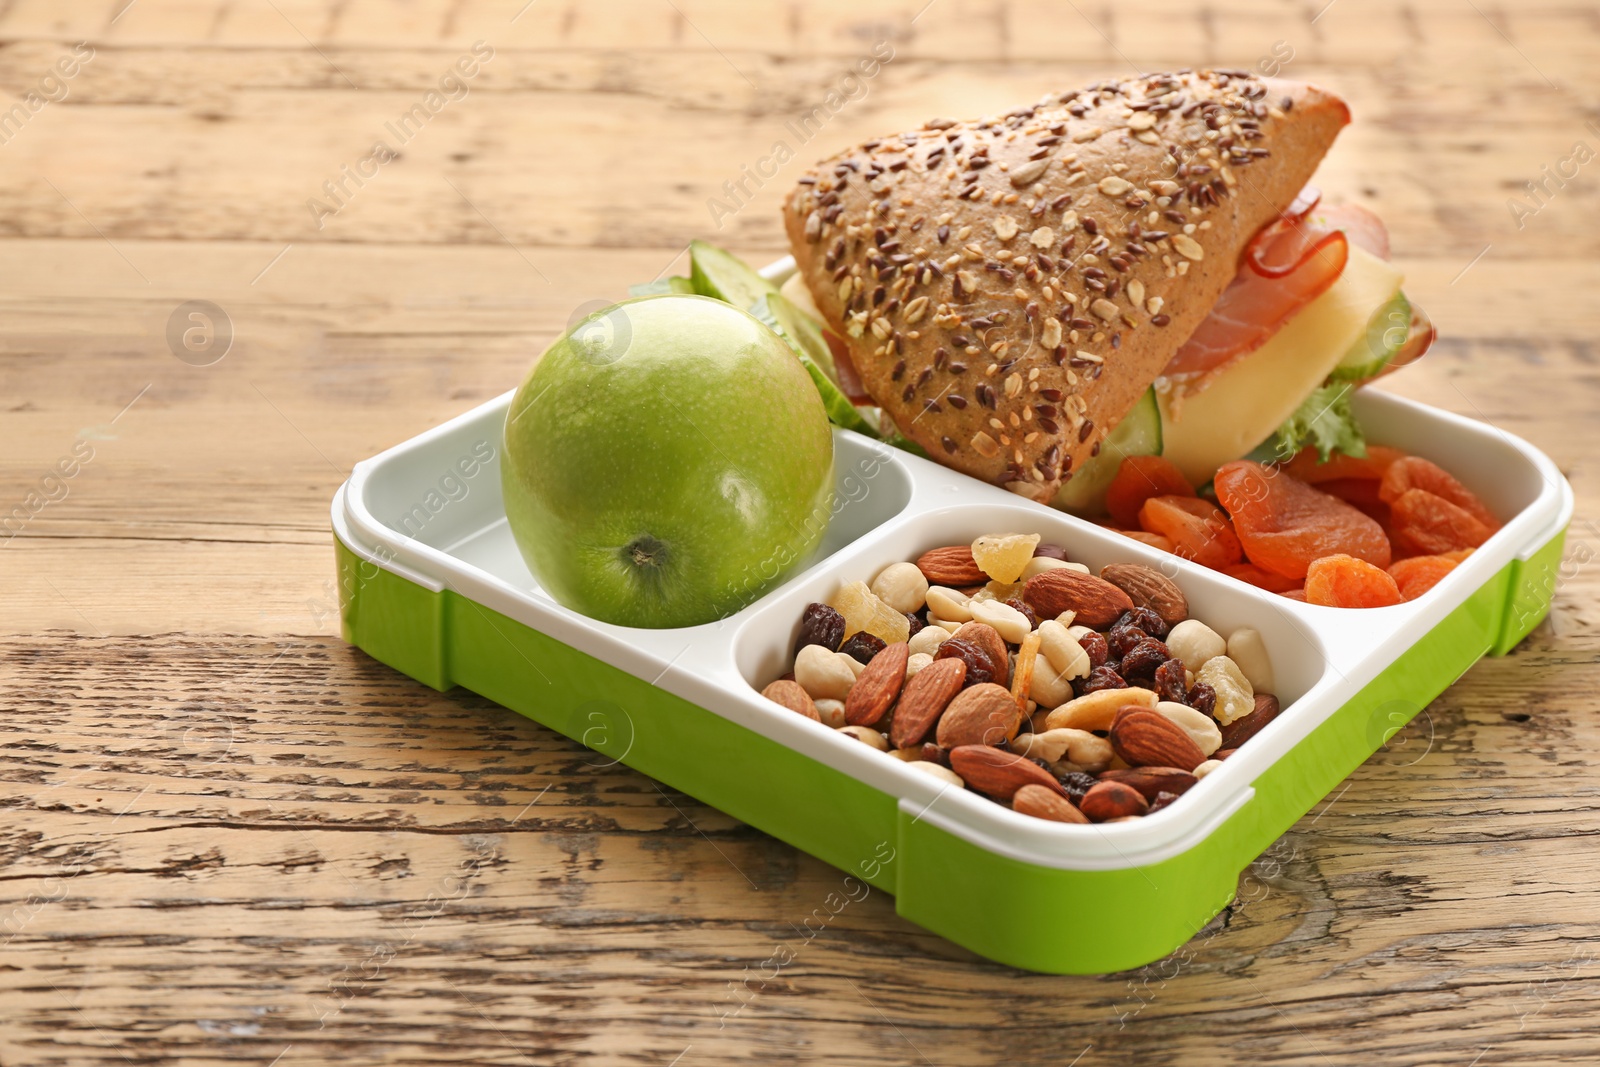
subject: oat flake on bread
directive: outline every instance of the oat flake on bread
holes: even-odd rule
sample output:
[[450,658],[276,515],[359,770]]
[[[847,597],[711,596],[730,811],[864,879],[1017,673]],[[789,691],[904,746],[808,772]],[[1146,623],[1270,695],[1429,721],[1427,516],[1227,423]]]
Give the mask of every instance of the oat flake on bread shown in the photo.
[[844,339],[865,389],[904,433],[940,462],[1037,500],[1048,501],[1124,416],[1222,295],[1250,238],[1294,200],[1350,115],[1341,99],[1314,86],[1229,71],[1186,71],[1094,84],[998,117],[966,122],[938,118],[918,130],[864,143],[812,167],[785,200],[785,222],[799,271],[830,328]]

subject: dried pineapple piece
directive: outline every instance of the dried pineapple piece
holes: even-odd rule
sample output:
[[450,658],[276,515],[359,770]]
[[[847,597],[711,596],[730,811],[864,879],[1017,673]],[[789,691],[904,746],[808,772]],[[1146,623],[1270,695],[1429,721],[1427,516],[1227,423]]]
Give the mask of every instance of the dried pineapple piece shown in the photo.
[[855,581],[844,584],[829,604],[845,618],[845,639],[863,630],[890,644],[907,641],[909,637],[909,621],[906,615],[895,610],[874,594],[865,582]]
[[974,560],[981,569],[996,582],[1008,585],[1017,582],[1033,556],[1034,549],[1040,541],[1040,535],[1002,534],[980,536],[971,545]]

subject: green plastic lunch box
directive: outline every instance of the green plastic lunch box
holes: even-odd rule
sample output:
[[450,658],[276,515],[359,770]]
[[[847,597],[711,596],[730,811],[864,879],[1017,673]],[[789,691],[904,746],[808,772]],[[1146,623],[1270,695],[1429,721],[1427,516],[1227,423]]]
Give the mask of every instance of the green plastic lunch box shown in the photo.
[[[1574,500],[1568,483],[1542,452],[1493,427],[1369,389],[1354,398],[1369,439],[1432,459],[1454,472],[1506,522],[1502,529],[1427,594],[1397,607],[1348,611],[1290,601],[846,430],[836,430],[836,511],[815,560],[761,600],[719,623],[677,630],[644,630],[599,623],[560,606],[537,586],[515,546],[505,518],[498,468],[508,393],[358,465],[331,505],[344,638],[378,660],[440,691],[461,686],[519,712],[893,894],[898,914],[989,959],[1041,973],[1104,973],[1142,966],[1179,948],[1233,899],[1242,870],[1482,655],[1508,652],[1548,613]],[[804,606],[926,549],[1001,531],[1036,532],[1094,570],[1114,561],[1159,567],[1183,587],[1195,615],[1222,632],[1248,624],[1263,633],[1284,712],[1176,803],[1146,818],[1107,825],[1068,825],[1036,819],[911,770],[894,758],[764,700],[758,690],[786,671]],[[781,282],[787,263],[765,272]],[[979,906],[998,897],[1011,907]]]

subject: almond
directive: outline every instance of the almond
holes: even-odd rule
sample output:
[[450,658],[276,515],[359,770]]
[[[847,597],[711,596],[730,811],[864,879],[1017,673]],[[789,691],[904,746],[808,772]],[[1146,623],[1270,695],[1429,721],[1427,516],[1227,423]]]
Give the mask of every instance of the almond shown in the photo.
[[1065,611],[1074,612],[1074,623],[1098,630],[1108,629],[1124,612],[1131,610],[1134,605],[1128,594],[1105,579],[1065,568],[1057,568],[1037,575],[1026,582],[1023,598],[1040,618],[1055,618]]
[[1101,781],[1092,786],[1079,801],[1080,812],[1093,822],[1102,822],[1133,816],[1143,815],[1149,808],[1146,798],[1130,785],[1113,781]]
[[967,665],[957,657],[935,661],[922,669],[906,683],[893,716],[890,739],[897,749],[921,743],[961,688],[966,676]]
[[1109,734],[1114,751],[1131,766],[1173,767],[1190,772],[1207,758],[1183,729],[1156,711],[1140,710],[1119,715]]
[[951,636],[964,641],[982,651],[988,660],[992,680],[1003,684],[1009,672],[1008,646],[1003,637],[989,624],[975,621],[962,624]]
[[1020,813],[1056,822],[1086,824],[1089,820],[1066,798],[1040,785],[1028,784],[1018,788],[1012,799],[1013,809]]
[[769,684],[762,692],[762,696],[785,708],[815,721],[820,721],[820,715],[812,698],[800,685],[791,679],[780,679]]
[[916,561],[916,565],[930,585],[958,588],[966,586],[981,586],[989,580],[987,575],[976,563],[970,545],[959,545],[934,549],[925,553]]
[[1142,794],[1147,800],[1154,801],[1159,793],[1165,792],[1178,796],[1185,792],[1197,782],[1198,778],[1193,774],[1175,767],[1151,766],[1143,766],[1134,768],[1104,771],[1098,777],[1100,781],[1115,781],[1131,786]]
[[950,750],[951,769],[972,787],[998,800],[1010,801],[1019,789],[1026,785],[1037,785],[1066,799],[1065,790],[1050,773],[1024,757],[984,745],[963,745]]
[[991,745],[1008,740],[1015,735],[1021,716],[1016,703],[1007,689],[995,683],[982,683],[965,689],[952,699],[939,719],[936,732],[937,743],[947,750],[960,746]]
[[1251,738],[1278,715],[1281,709],[1279,700],[1273,695],[1268,693],[1256,693],[1254,699],[1254,711],[1230,723],[1222,729],[1222,749],[1235,749]]
[[910,648],[906,642],[898,642],[886,646],[877,653],[862,671],[848,693],[845,704],[845,715],[848,725],[876,725],[899,695],[905,680]]
[[1126,593],[1134,605],[1148,608],[1156,613],[1169,627],[1186,620],[1189,614],[1187,599],[1176,583],[1162,573],[1146,566],[1130,564],[1111,564],[1101,569],[1100,576]]

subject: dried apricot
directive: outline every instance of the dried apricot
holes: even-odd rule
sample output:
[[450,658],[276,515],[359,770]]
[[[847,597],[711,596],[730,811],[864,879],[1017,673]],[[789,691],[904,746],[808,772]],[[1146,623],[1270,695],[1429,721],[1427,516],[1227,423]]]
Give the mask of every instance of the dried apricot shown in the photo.
[[1335,479],[1317,483],[1317,489],[1345,501],[1381,523],[1388,515],[1388,505],[1379,495],[1379,480],[1370,478]]
[[1429,590],[1458,565],[1458,561],[1441,555],[1411,557],[1395,562],[1388,568],[1388,573],[1394,578],[1404,600],[1414,600]]
[[1374,481],[1382,478],[1393,463],[1407,457],[1403,451],[1385,446],[1368,445],[1365,457],[1355,457],[1339,452],[1332,453],[1326,462],[1319,461],[1317,449],[1309,446],[1298,453],[1282,467],[1283,471],[1309,484],[1316,485],[1327,481],[1353,479]]
[[1140,525],[1148,532],[1163,535],[1171,540],[1175,554],[1214,569],[1220,569],[1241,560],[1243,553],[1240,542],[1227,516],[1220,508],[1206,500],[1178,495],[1166,495],[1147,499],[1141,507],[1139,517]]
[[1115,531],[1127,537],[1167,552],[1172,552],[1174,548],[1173,542],[1168,538],[1162,535],[1150,533],[1143,530],[1135,530],[1123,529]]
[[1105,503],[1110,515],[1120,527],[1136,527],[1139,523],[1139,513],[1145,501],[1152,497],[1171,495],[1192,497],[1196,495],[1193,488],[1175,464],[1159,456],[1130,456],[1123,460],[1106,493]]
[[1283,592],[1281,595],[1288,599],[1294,600],[1300,602],[1307,602],[1307,597],[1303,586]]
[[1436,555],[1455,550],[1478,547],[1494,533],[1494,527],[1485,524],[1467,510],[1427,490],[1412,488],[1401,493],[1391,504],[1392,520],[1397,544],[1403,545],[1413,554],[1419,553]]
[[1348,554],[1381,569],[1391,562],[1391,544],[1378,522],[1342,500],[1318,490],[1285,473],[1250,461],[1236,461],[1219,468],[1213,482],[1220,502],[1226,508],[1249,561],[1261,568],[1296,580],[1303,578],[1313,560],[1339,554]]
[[1480,523],[1492,529],[1498,528],[1498,520],[1482,501],[1450,474],[1435,464],[1420,457],[1410,456],[1393,463],[1383,476],[1380,487],[1380,496],[1383,501],[1392,505],[1406,492],[1413,489],[1424,490],[1465,511]]
[[1311,604],[1340,607],[1382,607],[1402,603],[1402,596],[1395,579],[1385,571],[1364,560],[1345,554],[1336,554],[1314,560],[1308,569],[1305,587],[1306,601]]
[[1263,569],[1250,563],[1241,563],[1223,568],[1225,574],[1262,589],[1273,592],[1285,592],[1299,587],[1301,583],[1296,579],[1291,579]]

